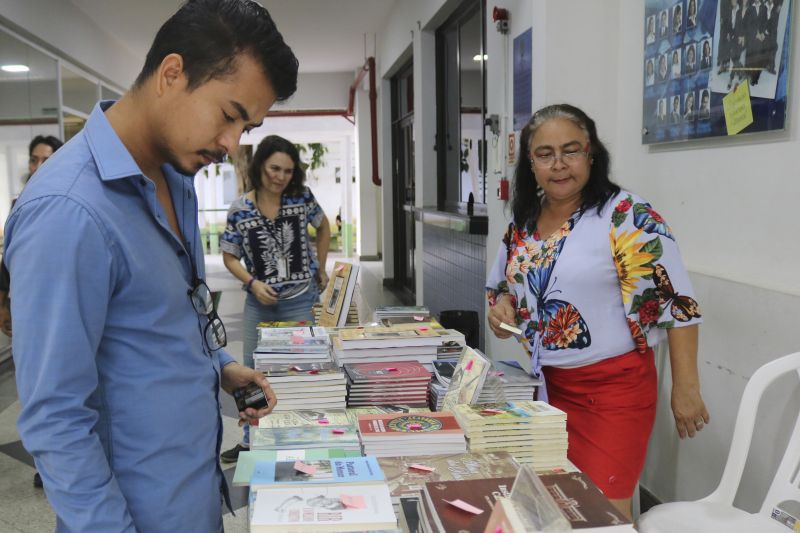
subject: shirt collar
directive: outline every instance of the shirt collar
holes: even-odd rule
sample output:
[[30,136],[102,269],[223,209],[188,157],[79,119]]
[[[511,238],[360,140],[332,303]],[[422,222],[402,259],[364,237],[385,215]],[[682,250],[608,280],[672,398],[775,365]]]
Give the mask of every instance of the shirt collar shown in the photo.
[[[140,168],[113,128],[105,115],[105,111],[116,102],[112,100],[105,100],[97,103],[91,113],[84,127],[89,146],[98,168],[100,176],[103,181],[109,181],[124,178],[144,176]],[[182,179],[179,181],[187,181],[192,182],[193,177],[184,175],[178,172],[170,164],[163,164],[162,169],[167,176]]]

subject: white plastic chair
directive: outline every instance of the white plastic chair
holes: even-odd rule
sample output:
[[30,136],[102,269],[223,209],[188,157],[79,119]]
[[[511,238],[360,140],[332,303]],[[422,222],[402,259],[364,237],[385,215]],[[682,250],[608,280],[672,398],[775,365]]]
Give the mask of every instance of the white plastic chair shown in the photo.
[[753,514],[734,507],[733,503],[743,472],[753,433],[759,403],[765,389],[780,376],[795,371],[800,377],[800,351],[765,364],[754,373],[745,388],[735,425],[730,451],[719,486],[708,496],[698,501],[666,503],[654,507],[640,517],[638,528],[639,533],[712,533],[716,532],[735,533],[787,533],[791,530],[770,517],[772,510],[779,503],[787,500],[800,502],[800,415],[796,422],[785,453],[759,512]]

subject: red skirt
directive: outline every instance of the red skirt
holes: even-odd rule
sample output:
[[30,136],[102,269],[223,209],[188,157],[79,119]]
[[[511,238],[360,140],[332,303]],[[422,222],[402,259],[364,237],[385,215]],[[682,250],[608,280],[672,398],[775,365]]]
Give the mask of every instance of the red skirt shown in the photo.
[[610,500],[631,498],[643,468],[649,439],[655,421],[657,392],[657,376],[652,348],[643,354],[634,351],[582,367],[572,368],[543,367],[550,404],[567,413],[568,459],[588,475]]

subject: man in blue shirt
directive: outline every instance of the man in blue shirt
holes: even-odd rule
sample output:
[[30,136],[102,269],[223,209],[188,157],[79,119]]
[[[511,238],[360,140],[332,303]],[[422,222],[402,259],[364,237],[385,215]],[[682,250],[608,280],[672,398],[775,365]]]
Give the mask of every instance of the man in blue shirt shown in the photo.
[[224,350],[224,329],[208,303],[192,176],[204,166],[235,150],[242,132],[260,124],[273,102],[289,97],[296,89],[297,61],[264,8],[250,0],[189,0],[160,29],[133,88],[117,102],[100,102],[81,131],[41,167],[23,192],[6,224],[6,261],[11,273],[11,297],[14,326],[13,347],[21,409],[17,429],[41,473],[47,497],[57,516],[57,531],[105,532],[218,531],[222,525],[221,495],[228,493],[218,463],[221,440],[219,387],[229,392],[254,381],[262,387],[270,407],[239,413],[244,424],[268,413],[277,400],[263,376],[234,362]]

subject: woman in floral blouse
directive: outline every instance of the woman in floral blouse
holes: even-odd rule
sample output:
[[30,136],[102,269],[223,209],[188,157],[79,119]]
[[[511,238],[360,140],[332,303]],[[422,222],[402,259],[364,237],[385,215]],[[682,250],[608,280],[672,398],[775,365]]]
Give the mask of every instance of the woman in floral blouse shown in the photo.
[[652,346],[668,338],[672,373],[672,408],[679,436],[694,436],[710,419],[701,396],[696,358],[700,312],[673,236],[665,220],[645,201],[609,181],[610,155],[597,136],[594,121],[579,109],[564,104],[545,107],[536,113],[522,131],[511,204],[513,215],[487,281],[490,326],[496,337],[507,338],[510,334],[499,327],[501,322],[518,325],[524,332],[521,340],[531,357],[533,374],[545,377],[547,401],[568,413],[569,458],[595,482],[620,510],[631,516],[630,500],[643,466],[656,409],[657,381]]

